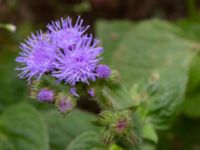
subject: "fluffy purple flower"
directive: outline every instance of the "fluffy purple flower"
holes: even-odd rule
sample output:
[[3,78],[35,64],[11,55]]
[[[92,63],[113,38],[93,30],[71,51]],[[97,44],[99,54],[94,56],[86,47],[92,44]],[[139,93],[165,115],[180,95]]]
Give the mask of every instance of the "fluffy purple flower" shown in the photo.
[[77,42],[77,44],[74,50],[70,51],[67,53],[63,53],[61,52],[57,55],[56,60],[57,60],[54,64],[56,69],[53,74],[59,81],[63,81],[67,84],[75,85],[77,82],[81,82],[89,84],[89,80],[95,81],[96,79],[97,73],[96,75],[95,69],[101,59],[99,56],[103,51],[103,47],[97,47],[98,41],[93,41],[93,40],[92,36],[88,37],[85,36]]
[[96,96],[95,95],[95,90],[92,88],[88,90],[88,94],[92,97]]
[[20,47],[22,50],[22,52],[20,52],[20,56],[16,58],[16,62],[18,62],[22,64],[22,67],[16,69],[21,71],[20,75],[19,73],[20,78],[27,78],[30,83],[31,77],[35,77],[38,79],[45,73],[50,71],[53,69],[53,65],[55,53],[55,47],[49,43],[47,34],[43,34],[41,31],[36,34],[37,35],[32,34],[26,41],[25,39],[25,43],[21,43]]
[[58,110],[63,113],[65,113],[69,112],[73,109],[75,105],[74,102],[66,97],[63,97],[59,100],[58,105]]
[[105,78],[109,78],[111,74],[111,69],[106,65],[99,65],[96,69],[97,76],[101,79]]
[[53,102],[54,100],[54,91],[52,90],[47,89],[44,89],[40,90],[37,96],[37,99],[42,102]]
[[70,17],[68,17],[65,19],[61,18],[61,19],[51,23],[52,24],[48,24],[47,27],[50,33],[49,35],[51,42],[57,46],[59,48],[65,51],[70,50],[71,50],[75,49],[76,45],[77,42],[82,38],[83,34],[89,27],[90,26],[83,26],[83,21],[79,16],[78,18],[74,26],[73,27],[72,20]]

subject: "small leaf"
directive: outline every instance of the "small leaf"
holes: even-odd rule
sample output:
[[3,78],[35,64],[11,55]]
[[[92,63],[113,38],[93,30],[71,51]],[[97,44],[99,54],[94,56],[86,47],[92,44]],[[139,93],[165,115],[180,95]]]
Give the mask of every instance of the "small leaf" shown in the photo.
[[110,146],[109,150],[124,150],[122,148],[115,144],[114,144]]
[[148,140],[152,141],[156,143],[158,142],[158,136],[155,129],[154,130],[154,126],[150,123],[147,122],[147,124],[146,122],[143,128],[143,138],[147,139]]
[[87,131],[80,135],[75,138],[68,146],[66,150],[108,150],[108,147],[107,146],[103,144],[101,137],[100,139],[100,134],[97,133],[93,131]]

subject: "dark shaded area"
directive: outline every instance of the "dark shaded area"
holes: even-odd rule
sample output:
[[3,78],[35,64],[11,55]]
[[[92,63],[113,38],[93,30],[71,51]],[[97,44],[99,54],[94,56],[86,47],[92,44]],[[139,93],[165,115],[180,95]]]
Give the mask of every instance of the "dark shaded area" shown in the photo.
[[33,0],[35,1],[29,0],[0,0],[0,20],[3,22],[10,22],[18,25],[25,23],[33,23],[37,28],[40,24],[44,24],[51,21],[53,19],[57,19],[61,17],[82,15],[85,20],[87,24],[91,24],[91,27],[93,27],[95,20],[99,18],[110,19],[123,19],[138,20],[147,19],[153,17],[157,17],[170,20],[174,20],[188,16],[187,5],[186,0],[56,0],[58,1],[52,0]]
[[200,120],[198,119],[194,120],[183,116],[181,116],[171,129],[162,133],[160,133],[160,139],[161,139],[157,147],[157,149],[162,150],[200,150],[200,137],[199,132],[200,134],[200,128],[199,123],[200,125]]
[[84,98],[81,98],[78,102],[77,106],[80,108],[90,112],[93,112],[97,114],[100,113],[101,109],[97,103],[97,102],[92,99],[88,99],[87,97],[82,97]]
[[0,11],[1,17],[0,15],[2,21],[11,20],[16,23],[28,20],[32,22],[45,22],[58,17],[63,16],[70,15],[74,14],[74,8],[75,8],[79,5],[83,5],[83,3],[87,3],[89,5],[88,10],[84,10],[79,12],[75,12],[76,13],[80,13],[85,16],[89,14],[91,19],[98,18],[100,17],[110,19],[118,18],[122,19],[126,18],[135,20],[139,20],[149,18],[155,16],[162,16],[166,19],[176,19],[187,16],[187,11],[186,0],[125,0],[127,1],[121,0],[56,0],[58,1],[52,0],[42,0],[44,1],[36,0],[33,1],[29,0],[2,0],[0,4]]

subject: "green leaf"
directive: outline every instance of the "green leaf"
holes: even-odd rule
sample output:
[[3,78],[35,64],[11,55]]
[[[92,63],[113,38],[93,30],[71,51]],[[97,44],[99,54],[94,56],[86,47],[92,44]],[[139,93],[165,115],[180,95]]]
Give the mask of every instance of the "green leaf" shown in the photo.
[[[198,118],[200,117],[200,109],[199,111],[200,103],[200,96],[199,92],[200,86],[200,67],[199,69],[200,62],[200,58],[199,53],[192,61],[191,66],[190,64],[189,81],[187,86],[186,99],[183,105],[183,112],[187,117]],[[188,38],[191,39],[195,40],[199,42],[200,41],[199,34],[200,33],[199,22],[197,21],[193,21],[185,19],[185,20],[178,21],[177,25],[178,24],[184,31],[184,35],[183,36]],[[199,47],[197,47],[195,49],[198,53],[200,49]]]
[[193,21],[186,19],[182,20],[180,20],[176,22],[176,26],[177,25],[184,31],[181,35],[184,37],[189,38],[187,39],[199,41],[200,39],[199,35],[200,33],[199,25],[199,21]]
[[2,149],[23,150],[48,150],[49,148],[47,131],[44,123],[35,109],[30,106],[26,104],[21,104],[19,105],[15,105],[7,109],[0,117],[0,141],[4,141],[0,143],[0,145],[4,148]]
[[[110,66],[114,69],[118,69],[121,74],[121,82],[125,85],[127,89],[131,89],[134,85],[140,85],[146,82],[147,89],[143,95],[147,95],[146,100],[145,100],[147,104],[143,105],[143,109],[147,111],[146,115],[150,118],[150,122],[154,124],[156,128],[163,129],[167,128],[175,117],[175,115],[180,108],[183,99],[188,78],[187,74],[188,74],[189,63],[193,56],[192,51],[196,44],[183,38],[179,35],[181,30],[170,24],[166,22],[157,20],[151,20],[142,22],[135,25],[128,31],[118,43],[113,54],[109,57],[111,61]],[[106,49],[107,45],[105,43],[112,42],[110,39],[103,39],[103,43]],[[112,28],[112,23],[108,23],[108,27]],[[117,30],[114,32],[118,32]]]
[[189,65],[191,59],[193,55],[191,51],[195,44],[176,35],[174,32],[176,28],[172,26],[173,30],[170,32],[168,23],[159,21],[150,21],[148,22],[144,22],[137,25],[126,35],[126,39],[123,39],[119,45],[118,50],[114,53],[112,65],[115,68],[119,69],[122,77],[122,82],[125,83],[128,88],[133,86],[133,84],[143,82],[144,80],[148,80],[147,84],[151,84],[150,89],[146,91],[148,96],[147,101],[148,105],[145,105],[144,109],[148,109],[149,113],[148,114],[151,118],[151,122],[157,127],[155,128],[163,129],[168,127],[175,116],[174,116],[180,108],[183,98],[188,77],[187,77]]
[[114,144],[110,146],[109,150],[124,150],[122,148],[115,144]]
[[152,73],[157,74],[161,73],[165,71],[170,73],[172,71],[178,69],[177,71],[183,71],[188,70],[188,64],[192,56],[190,52],[193,48],[194,44],[177,36],[174,32],[169,32],[169,24],[165,22],[160,21],[156,21],[152,20],[154,21],[143,22],[136,25],[126,34],[125,38],[120,41],[119,46],[115,52],[112,58],[111,66],[119,70],[121,74],[122,82],[128,86],[126,87],[132,87],[133,84],[139,80],[144,79],[150,77]]
[[155,144],[154,144],[144,141],[142,145],[140,150],[156,150],[157,149]]
[[200,106],[200,96],[199,92],[200,86],[200,67],[199,69],[200,61],[200,57],[198,54],[193,60],[191,64],[189,76],[189,80],[187,88],[186,97],[186,98],[183,105],[183,112],[186,116],[194,118],[199,118],[200,116],[200,112],[199,108]]
[[133,107],[138,105],[134,103],[134,102],[130,96],[130,95],[128,91],[124,86],[120,85],[114,86],[115,85],[111,86],[105,86],[102,90],[102,95],[105,99],[109,101],[114,109],[115,110],[120,110],[124,109],[133,108]]
[[85,132],[78,136],[70,143],[66,149],[67,150],[108,150],[108,147],[107,146],[103,144],[101,137],[100,139],[100,134],[97,133],[93,131],[88,131],[86,132]]
[[69,115],[64,116],[57,111],[51,110],[44,113],[44,118],[46,121],[48,128],[50,136],[50,140],[51,150],[60,150],[65,149],[68,144],[78,135],[79,135],[85,131],[90,130],[97,130],[98,132],[98,128],[92,125],[91,122],[95,120],[96,119],[95,116],[84,111],[79,110],[75,110],[68,114]]
[[147,139],[148,140],[152,141],[156,143],[158,142],[158,136],[155,129],[154,130],[154,126],[150,123],[147,122],[144,126],[143,129],[143,138]]
[[118,45],[122,38],[124,38],[125,34],[129,31],[134,24],[132,22],[126,21],[113,21],[111,25],[110,22],[101,20],[103,21],[98,21],[96,25],[97,36],[98,36],[100,40],[102,40],[105,51],[103,54],[103,62],[106,63],[106,64],[111,62],[113,60],[111,59],[113,52],[117,51],[116,50]]

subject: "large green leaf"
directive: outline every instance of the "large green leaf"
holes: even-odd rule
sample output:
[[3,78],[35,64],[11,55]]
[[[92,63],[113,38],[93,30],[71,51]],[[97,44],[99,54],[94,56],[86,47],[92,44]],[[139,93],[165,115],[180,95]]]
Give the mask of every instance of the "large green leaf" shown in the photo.
[[98,132],[98,128],[92,125],[91,122],[95,120],[95,116],[86,112],[79,110],[75,110],[69,114],[65,116],[62,116],[58,111],[54,111],[53,110],[45,112],[44,117],[48,126],[48,128],[50,135],[50,140],[51,150],[60,150],[65,149],[68,144],[78,135],[82,133],[87,130],[97,130]]
[[85,132],[75,138],[68,146],[66,150],[108,150],[108,147],[107,146],[103,144],[100,134],[97,133],[93,131],[89,131]]
[[[131,87],[134,83],[138,83],[145,79],[156,78],[155,81],[147,81],[152,83],[151,89],[156,88],[153,94],[149,91],[147,91],[148,99],[147,97],[148,105],[143,109],[148,109],[151,117],[151,121],[155,124],[157,128],[166,128],[176,112],[179,108],[183,98],[187,81],[187,75],[190,61],[192,57],[191,51],[194,45],[194,44],[177,36],[174,32],[175,28],[171,33],[168,28],[165,30],[166,23],[155,21],[150,22],[146,22],[139,24],[134,28],[130,32],[126,37],[127,39],[122,40],[118,49],[115,53],[112,65],[120,70],[122,75],[122,79],[123,83],[126,83],[127,87]],[[156,27],[159,23],[160,28]]]
[[35,109],[30,106],[26,104],[21,104],[19,105],[13,106],[7,109],[0,117],[0,148],[3,150],[48,150],[49,148],[47,130],[44,123]]
[[[149,111],[145,114],[148,116],[148,120],[152,123],[158,128],[164,128],[168,127],[168,126],[181,104],[183,99],[188,77],[187,77],[189,65],[191,59],[193,55],[191,51],[192,51],[195,44],[181,37],[178,33],[182,32],[174,26],[166,22],[155,20],[151,21],[145,21],[137,24],[132,27],[123,37],[117,44],[114,51],[112,56],[105,51],[105,55],[108,55],[111,61],[111,67],[119,70],[121,74],[121,80],[123,84],[125,84],[128,89],[132,89],[135,85],[139,85],[145,81],[147,83],[143,85],[151,88],[147,89],[149,90],[144,91],[143,95],[146,95],[146,101],[147,105],[142,108]],[[106,50],[108,45],[104,43],[108,43],[108,39],[102,39],[102,40]],[[114,32],[120,32],[114,26],[112,30],[117,30]],[[108,23],[108,26],[112,27],[112,23]],[[100,33],[103,34],[108,34],[106,33]]]

